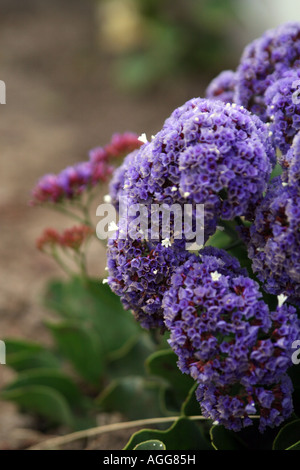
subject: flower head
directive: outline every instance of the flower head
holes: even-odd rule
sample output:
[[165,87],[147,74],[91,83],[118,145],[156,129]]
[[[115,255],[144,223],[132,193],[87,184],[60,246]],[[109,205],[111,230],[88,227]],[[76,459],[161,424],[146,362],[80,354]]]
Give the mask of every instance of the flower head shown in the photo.
[[262,119],[266,121],[268,117],[266,110],[266,106],[264,94],[269,86],[282,77],[283,73],[290,69],[295,69],[299,68],[300,62],[300,23],[293,22],[282,25],[275,29],[266,31],[261,37],[247,46],[242,56],[237,72],[237,79],[235,101],[244,106]]
[[222,72],[215,78],[211,82],[206,91],[206,98],[210,99],[219,100],[225,103],[234,103],[234,96],[236,84],[236,72],[229,70],[227,70]]
[[245,386],[260,384],[268,385],[277,382],[291,365],[291,355],[292,345],[300,331],[298,318],[293,307],[285,305],[279,307],[275,312],[271,312],[263,300],[257,283],[248,277],[235,261],[226,262],[230,256],[217,249],[207,251],[206,248],[200,251],[201,258],[194,256],[189,258],[183,265],[178,267],[173,275],[171,287],[165,294],[163,302],[165,322],[171,333],[169,343],[179,358],[178,365],[182,372],[190,374],[198,383],[211,384],[220,387],[239,383]]
[[[161,303],[164,294],[169,287],[172,275],[177,267],[188,257],[189,253],[184,250],[180,242],[176,242],[170,247],[157,242],[155,243],[148,242],[140,236],[138,239],[133,239],[128,236],[126,239],[119,238],[120,230],[117,234],[118,238],[114,240],[110,239],[108,243],[107,263],[108,267],[108,282],[113,292],[120,296],[122,303],[126,309],[131,309],[136,319],[140,322],[143,327],[147,329],[157,327],[164,328],[164,323]],[[122,222],[118,224],[122,226]]]
[[220,102],[201,99],[192,99],[174,111],[166,121],[161,131],[157,133],[152,141],[144,144],[131,160],[124,179],[125,194],[135,203],[154,204],[184,204],[189,203],[204,204],[205,235],[209,236],[215,232],[218,217],[229,219],[252,212],[253,208],[265,189],[275,158],[275,154],[269,140],[267,127],[255,116],[251,116],[248,111]]
[[295,93],[299,93],[300,85],[300,70],[290,70],[283,75],[283,77],[278,80],[268,88],[265,94],[265,101],[267,108],[266,112],[271,123],[270,130],[273,134],[272,138],[275,146],[284,154],[280,157],[279,161],[284,167],[285,155],[292,145],[294,137],[300,129],[300,98],[295,99]]
[[251,386],[247,387],[235,384],[234,387],[217,387],[213,385],[208,385],[200,384],[195,395],[200,403],[203,415],[207,418],[216,421],[228,429],[237,432],[248,426],[253,425],[254,421],[251,415],[259,415],[259,428],[260,432],[264,432],[267,427],[277,427],[285,420],[290,417],[293,411],[292,393],[293,391],[292,383],[287,374],[284,374],[278,383],[269,387],[255,386]]
[[300,197],[299,192],[296,186],[283,186],[281,178],[277,177],[272,182],[269,187],[265,197],[258,206],[256,212],[254,222],[249,231],[248,248],[248,253],[249,257],[252,261],[252,268],[262,283],[265,290],[272,294],[278,295],[283,294],[289,297],[289,302],[298,304],[300,300]]

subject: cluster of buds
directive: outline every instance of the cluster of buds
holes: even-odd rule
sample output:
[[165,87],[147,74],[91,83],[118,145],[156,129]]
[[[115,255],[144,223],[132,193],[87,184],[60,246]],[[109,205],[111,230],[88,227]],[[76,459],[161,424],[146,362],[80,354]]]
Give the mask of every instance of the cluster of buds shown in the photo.
[[84,243],[88,241],[94,233],[91,227],[84,225],[80,225],[64,230],[60,235],[55,229],[49,228],[45,229],[41,236],[37,239],[36,244],[37,248],[41,251],[45,252],[48,247],[52,247],[57,246],[63,248],[68,248],[73,250],[78,251]]
[[65,200],[72,200],[101,182],[106,182],[112,174],[114,170],[114,166],[111,161],[119,157],[123,157],[130,152],[140,147],[141,143],[136,134],[127,132],[123,134],[114,134],[110,143],[103,147],[97,147],[89,152],[89,160],[67,168],[57,174],[48,174],[42,177],[32,191],[32,196],[31,205],[36,205],[48,202],[53,203],[63,202]]

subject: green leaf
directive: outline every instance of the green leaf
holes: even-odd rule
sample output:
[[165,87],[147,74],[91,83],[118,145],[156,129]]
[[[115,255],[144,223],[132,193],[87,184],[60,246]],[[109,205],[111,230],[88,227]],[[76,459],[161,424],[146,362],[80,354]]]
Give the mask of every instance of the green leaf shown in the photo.
[[300,450],[300,441],[298,441],[298,442],[291,446],[286,449],[287,450]]
[[69,320],[76,320],[77,324],[84,325],[89,329],[97,332],[99,341],[102,345],[102,349],[105,354],[112,354],[122,348],[132,336],[136,336],[142,331],[130,312],[124,310],[120,301],[119,297],[115,295],[107,285],[103,285],[100,280],[83,280],[76,277],[67,282],[55,281],[50,284],[46,297],[46,305],[57,312],[62,317]]
[[182,417],[177,419],[167,430],[159,430],[145,429],[137,432],[132,435],[124,450],[133,450],[141,443],[150,440],[158,440],[164,443],[167,450],[210,450],[211,446],[203,436],[203,433],[200,426],[195,422],[184,417]]
[[102,351],[97,332],[90,330],[83,326],[78,326],[70,322],[66,322],[62,324],[47,324],[58,346],[61,353],[70,361],[77,372],[90,383],[94,384],[98,384],[101,376],[103,373],[104,363],[103,351]]
[[142,450],[155,451],[159,451],[166,450],[166,446],[165,445],[162,441],[156,440],[152,439],[154,440],[148,440],[141,443],[136,446],[133,450]]
[[6,359],[7,365],[17,371],[21,371],[36,368],[60,368],[60,362],[53,352],[36,343],[34,343],[16,339],[5,339],[6,349]]
[[40,416],[47,418],[52,424],[64,424],[73,427],[73,420],[70,408],[65,398],[57,391],[45,386],[34,385],[1,392],[0,398],[6,400],[13,401],[23,409],[30,412],[33,412]]
[[175,353],[170,349],[154,352],[146,361],[146,366],[149,373],[150,374],[161,378],[168,382],[169,385],[175,388],[178,393],[185,399],[191,387],[194,383],[193,379],[189,376],[181,372],[178,367],[177,364],[178,359]]
[[[229,234],[224,231],[221,231],[217,230],[215,234],[211,236],[206,244],[206,246],[213,246],[219,248],[225,249],[226,247],[230,245],[230,244],[234,238]],[[235,238],[239,237],[237,236],[239,235],[235,234]]]
[[218,425],[213,425],[210,431],[210,435],[213,448],[217,450],[247,450],[247,445],[235,432],[225,429],[224,426]]
[[121,377],[136,375],[142,376],[146,373],[145,362],[148,357],[155,350],[155,346],[147,333],[143,333],[137,338],[130,338],[123,348],[116,353],[113,357],[113,360],[109,364],[107,368],[107,375],[113,379]]
[[196,382],[191,388],[185,400],[182,405],[181,410],[181,414],[185,416],[192,416],[196,415],[201,414],[201,410],[200,405],[196,398],[196,394],[195,393],[198,386]]
[[11,391],[22,388],[30,387],[35,385],[48,387],[53,389],[60,393],[71,405],[78,405],[81,400],[81,394],[75,383],[68,377],[58,370],[44,369],[36,369],[28,371],[19,374],[15,380],[5,387],[4,391]]
[[129,377],[126,377],[113,381],[100,395],[95,402],[106,411],[118,411],[122,413],[130,419],[150,418],[154,416],[162,416],[162,413],[160,403],[160,394],[161,386],[153,381],[137,376],[133,376]]
[[273,450],[285,450],[299,444],[300,436],[300,418],[287,424],[282,428],[281,428],[274,441],[273,446]]
[[191,388],[194,383],[193,379],[189,376],[185,374],[182,374],[177,365],[177,357],[171,349],[161,350],[154,353],[146,360],[146,367],[150,375],[160,378],[161,382],[166,384],[167,387],[163,398],[164,402],[164,407],[166,410],[171,409],[173,414],[179,411]]

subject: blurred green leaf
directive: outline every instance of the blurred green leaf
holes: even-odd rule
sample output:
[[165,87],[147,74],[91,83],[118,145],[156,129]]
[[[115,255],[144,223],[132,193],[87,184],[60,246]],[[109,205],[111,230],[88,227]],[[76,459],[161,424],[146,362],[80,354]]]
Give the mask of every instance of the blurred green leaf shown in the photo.
[[300,450],[300,441],[298,441],[298,442],[291,446],[286,449],[287,450]]
[[48,419],[52,424],[64,424],[73,427],[74,424],[71,410],[69,405],[65,398],[58,391],[46,386],[36,385],[32,385],[5,391],[2,391],[0,395],[1,399],[12,401],[27,411],[32,413],[33,412]]
[[220,248],[225,249],[231,243],[232,239],[231,235],[223,231],[217,230],[215,234],[211,236],[206,244],[206,246],[213,246],[217,248]]
[[133,450],[140,450],[157,451],[166,450],[165,444],[161,441],[157,440],[152,439],[154,440],[148,440],[141,443],[136,446]]
[[15,339],[8,339],[10,338],[4,340],[6,345],[6,359],[7,365],[17,371],[21,371],[30,369],[47,367],[52,368],[60,368],[60,362],[53,352],[37,343],[28,342],[23,340]]
[[285,450],[295,446],[299,444],[300,438],[300,418],[287,424],[282,428],[281,428],[274,441],[273,446],[273,450]]
[[104,411],[118,411],[124,414],[129,419],[133,419],[150,418],[154,416],[162,416],[162,413],[160,403],[160,392],[161,386],[153,381],[137,376],[133,376],[129,377],[125,377],[114,381],[105,389],[97,399],[96,402]]
[[190,390],[194,383],[193,379],[180,371],[177,365],[177,357],[171,349],[161,350],[154,353],[146,360],[146,367],[150,375],[160,378],[169,387],[165,390],[164,399],[164,408],[173,410],[172,413],[180,410],[182,403],[186,398]]
[[55,311],[61,316],[66,319],[80,322],[81,325],[94,332],[97,333],[99,343],[104,354],[113,354],[124,346],[131,337],[139,334],[141,329],[130,312],[124,310],[120,301],[119,297],[115,295],[107,285],[103,285],[100,281],[90,280],[83,280],[76,277],[67,282],[57,281],[50,283],[46,297],[46,305]]
[[97,332],[92,330],[87,329],[83,324],[79,326],[70,322],[66,322],[61,324],[47,324],[55,340],[62,355],[70,361],[77,372],[89,382],[93,384],[99,384],[104,368],[104,358],[103,353]]
[[107,367],[107,375],[113,379],[121,377],[125,377],[131,375],[137,375],[142,376],[146,374],[145,366],[145,362],[149,355],[153,353],[155,349],[155,345],[151,340],[148,333],[143,333],[137,338],[131,338],[124,347],[115,354],[113,360],[110,361]]
[[81,394],[76,384],[68,377],[58,370],[44,369],[36,369],[28,371],[19,374],[15,380],[5,387],[4,391],[11,391],[22,388],[29,387],[36,385],[49,387],[54,389],[66,398],[66,400],[72,405],[79,405],[81,398]]
[[137,432],[132,435],[124,450],[134,450],[139,444],[148,440],[157,440],[162,441],[165,445],[167,450],[210,450],[211,446],[204,437],[200,427],[197,423],[186,418],[179,418],[166,430],[159,430],[145,429]]
[[198,386],[199,385],[195,382],[189,391],[189,392],[185,400],[182,404],[181,410],[181,414],[185,416],[192,416],[199,415],[201,414],[201,410],[200,405],[196,398],[196,393],[195,393]]
[[210,434],[212,445],[216,450],[245,450],[248,448],[246,444],[235,432],[225,429],[225,427],[220,425],[213,425],[210,430]]

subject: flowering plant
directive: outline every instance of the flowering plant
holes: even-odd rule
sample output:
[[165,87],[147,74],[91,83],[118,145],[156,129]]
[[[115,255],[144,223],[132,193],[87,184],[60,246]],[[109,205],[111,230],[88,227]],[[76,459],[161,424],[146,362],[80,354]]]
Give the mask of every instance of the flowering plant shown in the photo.
[[[300,448],[298,347],[300,343],[300,323],[297,310],[300,304],[300,188],[299,184],[300,146],[300,107],[298,98],[300,70],[300,24],[294,22],[269,31],[246,48],[236,71],[224,71],[208,86],[205,98],[194,98],[172,112],[159,132],[148,141],[144,134],[139,139],[133,134],[115,135],[110,145],[91,151],[89,160],[62,171],[59,175],[48,175],[40,180],[33,192],[32,204],[47,204],[72,216],[82,224],[59,235],[55,230],[47,230],[38,241],[38,248],[52,255],[68,273],[70,269],[61,258],[71,253],[83,276],[87,278],[84,249],[93,232],[89,212],[92,196],[97,194],[98,183],[106,181],[111,175],[110,192],[104,200],[120,211],[120,199],[125,199],[128,208],[139,206],[140,216],[137,223],[132,211],[122,212],[107,245],[107,278],[103,282],[120,298],[125,310],[130,310],[136,320],[155,342],[150,348],[152,354],[146,361],[148,379],[164,390],[162,403],[157,407],[163,415],[175,414],[173,426],[166,430],[143,430],[133,435],[125,449],[152,448],[160,441],[163,449]],[[120,403],[124,394],[124,385],[107,389],[101,399],[101,406],[141,417],[137,412],[149,392],[141,387],[138,395],[131,394],[129,383],[141,384],[136,376],[128,378],[124,407]],[[163,218],[160,211],[145,228],[141,212],[148,217],[159,205],[191,209],[190,225],[182,230],[175,217],[169,219],[169,237],[164,236]],[[187,249],[187,241],[197,228],[196,205],[203,205],[204,217],[203,246]],[[126,156],[121,166],[114,171],[113,163],[121,154]],[[153,237],[154,220],[160,228]],[[178,442],[178,434],[185,436]]]

